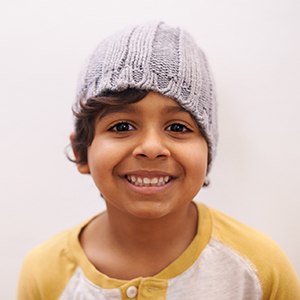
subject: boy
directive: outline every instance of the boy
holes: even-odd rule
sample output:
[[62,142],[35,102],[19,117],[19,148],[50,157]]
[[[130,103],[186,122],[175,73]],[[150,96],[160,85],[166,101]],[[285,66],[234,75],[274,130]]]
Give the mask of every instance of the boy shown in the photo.
[[205,56],[189,35],[181,29],[169,27],[162,22],[134,27],[103,40],[90,58],[82,74],[78,89],[77,104],[74,111],[76,119],[74,133],[70,135],[78,172],[91,175],[106,204],[106,211],[86,222],[53,238],[31,252],[26,259],[22,270],[18,296],[19,300],[34,299],[178,299],[182,300],[215,299],[300,299],[300,284],[286,258],[272,241],[250,228],[202,204],[196,204],[192,201],[205,182],[216,152],[217,130],[215,91]]

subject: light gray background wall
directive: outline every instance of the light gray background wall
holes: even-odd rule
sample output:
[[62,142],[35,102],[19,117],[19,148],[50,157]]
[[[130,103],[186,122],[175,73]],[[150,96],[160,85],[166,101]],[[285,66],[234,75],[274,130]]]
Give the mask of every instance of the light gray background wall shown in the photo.
[[299,275],[300,271],[300,184],[300,120],[299,116],[300,106],[300,2],[296,0],[209,0],[186,0],[182,1],[166,0],[139,1],[135,0],[93,1],[56,0],[42,1],[2,0],[0,6],[0,36],[1,40],[0,71],[1,96],[0,139],[1,146],[0,197],[1,204],[0,217],[0,253],[1,299],[14,299],[18,272],[25,253],[34,246],[54,234],[95,214],[104,207],[89,177],[78,174],[74,166],[65,159],[64,152],[72,126],[71,106],[73,102],[78,71],[85,58],[101,39],[124,26],[145,21],[163,19],[168,23],[182,25],[191,33],[206,52],[215,75],[218,90],[220,139],[218,154],[211,176],[211,187],[201,192],[197,198],[268,234],[279,243],[294,265]]

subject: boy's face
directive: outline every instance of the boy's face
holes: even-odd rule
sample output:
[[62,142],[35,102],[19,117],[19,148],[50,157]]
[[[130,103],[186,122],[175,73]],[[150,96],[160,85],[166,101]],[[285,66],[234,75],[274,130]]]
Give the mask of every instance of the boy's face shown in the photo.
[[96,122],[94,139],[88,150],[88,165],[78,167],[82,173],[90,173],[96,185],[101,192],[107,204],[107,209],[133,217],[154,219],[169,215],[188,206],[203,184],[206,174],[208,150],[206,141],[201,134],[195,120],[172,99],[156,93],[150,92],[146,97],[137,103],[121,106],[116,110],[110,112]]

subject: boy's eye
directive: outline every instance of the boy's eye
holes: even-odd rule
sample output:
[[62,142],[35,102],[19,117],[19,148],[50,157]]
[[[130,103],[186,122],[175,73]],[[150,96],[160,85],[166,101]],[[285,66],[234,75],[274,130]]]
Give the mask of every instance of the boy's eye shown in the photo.
[[134,130],[134,128],[130,123],[123,121],[125,122],[120,122],[116,124],[109,129],[111,131],[123,132],[124,131],[130,131]]
[[166,128],[166,130],[176,132],[190,132],[191,130],[184,125],[179,123],[174,123],[170,125]]

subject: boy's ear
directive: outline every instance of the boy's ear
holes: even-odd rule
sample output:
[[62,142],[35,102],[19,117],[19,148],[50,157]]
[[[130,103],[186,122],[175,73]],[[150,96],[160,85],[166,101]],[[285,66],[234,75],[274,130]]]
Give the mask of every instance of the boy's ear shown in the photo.
[[[76,133],[72,132],[69,137],[73,153],[75,157],[76,161],[80,160],[79,159],[79,155],[74,146],[75,134]],[[80,173],[85,174],[90,174],[90,170],[88,164],[89,163],[83,164],[78,164],[77,162],[77,168]]]

